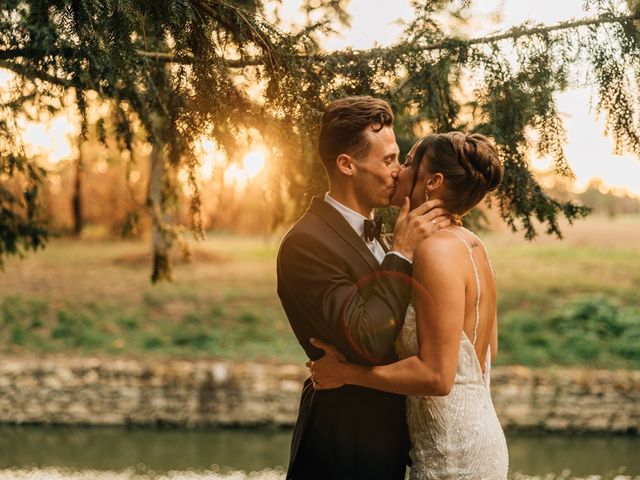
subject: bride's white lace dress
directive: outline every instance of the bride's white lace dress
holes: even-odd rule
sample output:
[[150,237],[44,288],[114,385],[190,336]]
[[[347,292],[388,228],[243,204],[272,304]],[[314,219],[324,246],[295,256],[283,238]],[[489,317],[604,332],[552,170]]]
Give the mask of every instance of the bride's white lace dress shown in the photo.
[[[460,347],[455,382],[449,395],[443,397],[407,396],[407,419],[412,445],[410,454],[412,461],[410,480],[470,479],[487,480],[507,479],[508,470],[508,454],[505,437],[495,412],[490,393],[490,347],[487,353],[484,375],[481,369],[474,347],[476,339],[470,340],[463,331]],[[415,309],[409,305],[403,328],[396,344],[396,351],[401,359],[418,353]],[[479,308],[480,284],[477,269],[470,246],[466,240],[455,232],[449,231],[460,238],[467,246],[475,275],[478,294],[474,338],[479,321]]]

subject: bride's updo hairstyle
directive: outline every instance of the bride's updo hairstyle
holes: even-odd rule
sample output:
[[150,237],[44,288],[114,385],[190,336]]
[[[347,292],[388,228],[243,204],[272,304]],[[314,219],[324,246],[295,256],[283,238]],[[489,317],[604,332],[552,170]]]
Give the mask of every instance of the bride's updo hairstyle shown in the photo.
[[442,198],[449,212],[458,216],[464,215],[484,198],[487,193],[497,189],[503,179],[503,167],[500,161],[496,150],[488,138],[480,134],[466,134],[459,132],[444,133],[428,135],[422,139],[414,154],[413,167],[414,171],[411,192],[415,188],[421,168],[430,176],[440,172],[444,178],[444,194]]

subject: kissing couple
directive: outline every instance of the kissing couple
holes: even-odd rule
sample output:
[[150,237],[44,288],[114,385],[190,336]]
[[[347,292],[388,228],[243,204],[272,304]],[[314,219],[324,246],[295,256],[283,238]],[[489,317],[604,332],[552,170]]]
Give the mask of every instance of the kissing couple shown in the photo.
[[[481,240],[455,220],[469,211],[500,184],[504,172],[493,144],[484,135],[455,132],[428,135],[416,141],[402,166],[393,129],[393,114],[387,102],[370,97],[351,97],[333,101],[323,114],[319,140],[319,154],[329,179],[329,191],[322,197],[314,197],[307,211],[285,235],[279,249],[277,263],[278,295],[297,339],[307,354],[310,376],[304,383],[298,417],[293,434],[287,480],[403,480],[409,464],[411,479],[506,479],[509,464],[505,438],[490,396],[490,368],[497,352],[496,284],[494,270]],[[374,207],[401,206],[394,231],[392,245],[386,247],[372,218]]]

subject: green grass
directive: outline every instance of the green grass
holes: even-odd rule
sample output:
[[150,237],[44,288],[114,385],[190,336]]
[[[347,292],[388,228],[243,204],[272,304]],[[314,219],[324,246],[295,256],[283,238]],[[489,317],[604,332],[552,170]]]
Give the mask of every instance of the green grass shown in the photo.
[[[204,358],[300,362],[305,358],[289,327],[276,294],[275,264],[278,236],[270,239],[214,234],[207,241],[196,245],[193,263],[177,263],[174,282],[152,286],[149,279],[148,243],[126,242],[55,240],[45,250],[21,260],[9,259],[0,275],[0,354],[67,353],[89,355]],[[592,218],[566,231],[566,241],[543,238],[531,244],[506,232],[484,235],[498,273],[500,332],[499,364],[550,365],[583,365],[607,368],[640,368],[640,219],[630,217],[614,220]]]

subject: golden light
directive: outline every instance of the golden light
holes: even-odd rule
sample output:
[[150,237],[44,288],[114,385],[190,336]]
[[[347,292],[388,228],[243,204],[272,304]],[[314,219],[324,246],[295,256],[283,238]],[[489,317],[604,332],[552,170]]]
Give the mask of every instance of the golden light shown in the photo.
[[264,152],[257,150],[251,150],[243,158],[241,165],[233,164],[227,166],[224,172],[223,182],[227,185],[232,186],[238,190],[242,190],[246,188],[251,180],[257,176],[264,167],[266,160],[266,156]]
[[253,178],[261,171],[264,166],[266,158],[264,153],[260,151],[250,151],[244,156],[243,163],[244,169],[248,178]]
[[[245,154],[240,164],[229,164],[227,155],[215,140],[212,140],[202,136],[195,144],[194,153],[199,159],[198,176],[205,181],[210,180],[214,175],[215,171],[223,171],[223,183],[240,190],[246,188],[250,181],[257,176],[264,167],[266,160],[266,155],[264,151],[260,150],[251,150]],[[184,183],[187,179],[186,170],[179,172],[179,180]]]
[[58,116],[45,124],[30,122],[22,125],[25,140],[28,145],[28,154],[33,155],[39,155],[45,157],[48,163],[54,165],[65,159],[69,159],[75,154],[74,150],[69,139],[77,135],[76,128],[65,116]]
[[233,185],[239,189],[243,188],[247,185],[249,178],[246,171],[236,165],[231,165],[225,170],[224,177],[224,183],[228,185]]

